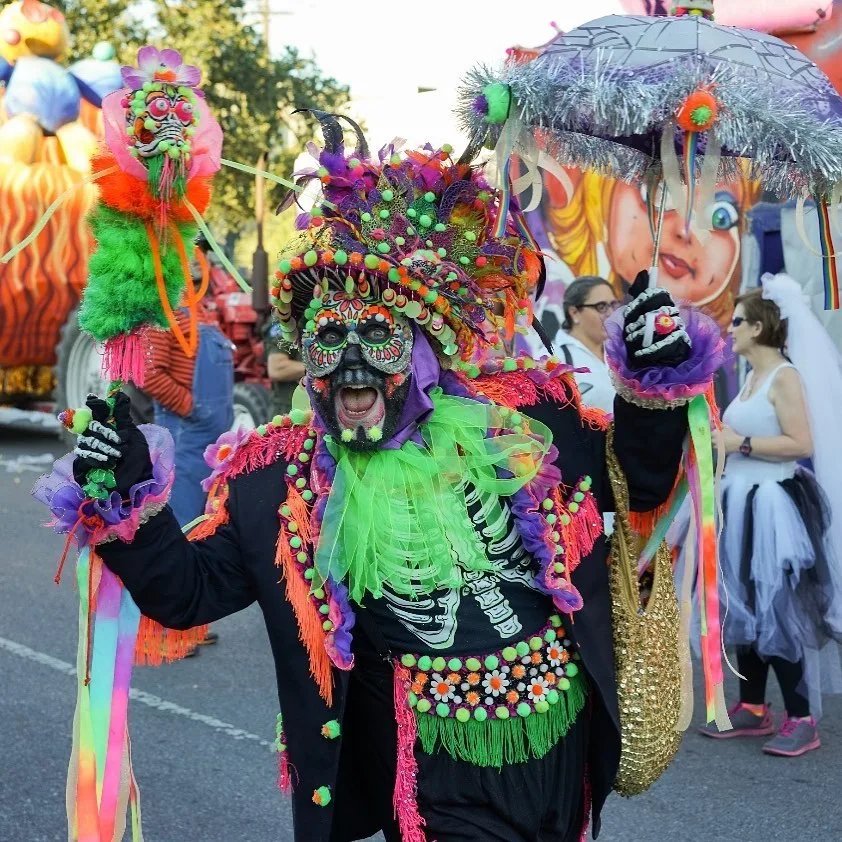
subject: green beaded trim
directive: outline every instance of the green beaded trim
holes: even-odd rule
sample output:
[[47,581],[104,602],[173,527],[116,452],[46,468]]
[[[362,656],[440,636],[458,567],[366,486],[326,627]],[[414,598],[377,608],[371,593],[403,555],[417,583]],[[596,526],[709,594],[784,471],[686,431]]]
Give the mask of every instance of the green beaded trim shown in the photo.
[[425,751],[431,754],[441,747],[454,757],[481,766],[499,767],[504,763],[519,762],[546,754],[567,731],[584,704],[587,688],[578,653],[573,653],[571,642],[564,635],[561,619],[554,615],[545,627],[529,638],[489,655],[470,657],[401,656],[400,663],[411,670],[409,704],[415,709],[419,738]]

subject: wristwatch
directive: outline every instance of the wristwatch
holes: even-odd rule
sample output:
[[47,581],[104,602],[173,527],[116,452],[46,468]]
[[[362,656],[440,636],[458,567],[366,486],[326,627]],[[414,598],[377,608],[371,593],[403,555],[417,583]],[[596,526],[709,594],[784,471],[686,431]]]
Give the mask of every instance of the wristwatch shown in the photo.
[[743,455],[747,457],[751,455],[752,451],[751,437],[746,436],[744,439],[739,448],[739,452]]

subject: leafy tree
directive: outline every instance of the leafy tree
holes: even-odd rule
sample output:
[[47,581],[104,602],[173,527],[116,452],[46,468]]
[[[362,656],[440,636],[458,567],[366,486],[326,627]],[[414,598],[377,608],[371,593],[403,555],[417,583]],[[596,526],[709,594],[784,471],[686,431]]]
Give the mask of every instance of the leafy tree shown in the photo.
[[[133,64],[137,47],[147,42],[178,49],[189,63],[199,65],[203,74],[202,86],[209,106],[225,132],[224,156],[253,166],[264,153],[270,170],[287,177],[303,142],[313,136],[317,122],[305,115],[292,115],[297,108],[313,108],[330,111],[340,110],[348,100],[348,87],[323,74],[316,62],[287,45],[276,57],[271,57],[261,34],[243,21],[249,8],[246,0],[146,0],[149,15],[138,21],[137,3],[132,0],[48,0],[65,14],[74,40],[72,59],[89,56],[95,43],[106,40],[116,47],[120,61]],[[214,180],[215,198],[209,213],[210,222],[220,237],[249,227],[253,219],[254,177],[224,167]],[[280,193],[267,185],[267,208],[271,211]]]
[[71,49],[68,59],[72,61],[90,57],[94,46],[99,42],[108,42],[114,47],[120,60],[128,62],[133,59],[138,45],[142,44],[145,40],[147,32],[143,23],[130,13],[133,0],[56,0],[47,0],[47,4],[57,9],[65,15],[71,34]]

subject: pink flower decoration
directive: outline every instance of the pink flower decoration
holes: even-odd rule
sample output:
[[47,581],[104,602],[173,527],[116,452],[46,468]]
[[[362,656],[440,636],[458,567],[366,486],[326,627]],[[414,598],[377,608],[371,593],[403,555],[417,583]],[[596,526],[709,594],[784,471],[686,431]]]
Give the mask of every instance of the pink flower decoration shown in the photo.
[[203,453],[206,464],[212,469],[210,476],[201,482],[203,490],[209,491],[215,481],[230,465],[238,449],[249,438],[249,431],[241,427],[234,431],[223,433],[216,442],[208,446]]
[[174,85],[195,88],[199,85],[201,78],[201,72],[197,66],[183,64],[181,53],[172,49],[159,50],[153,46],[145,46],[138,51],[137,62],[138,68],[125,66],[121,68],[121,72],[124,84],[133,91],[141,89],[146,82],[161,81],[168,82]]

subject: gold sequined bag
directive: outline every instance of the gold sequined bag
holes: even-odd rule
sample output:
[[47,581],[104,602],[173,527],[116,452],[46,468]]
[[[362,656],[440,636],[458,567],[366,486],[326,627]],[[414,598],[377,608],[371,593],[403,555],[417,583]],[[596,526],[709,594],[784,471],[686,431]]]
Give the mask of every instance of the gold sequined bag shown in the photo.
[[673,580],[670,552],[664,543],[660,546],[652,562],[653,581],[648,602],[643,607],[637,571],[638,541],[630,526],[628,511],[629,501],[627,484],[613,450],[613,436],[609,434],[607,453],[608,470],[616,505],[616,514],[610,573],[613,637],[621,736],[621,756],[614,788],[620,795],[631,796],[644,792],[661,776],[677,753],[682,735],[677,728],[681,703],[681,676],[679,652],[679,608]]

